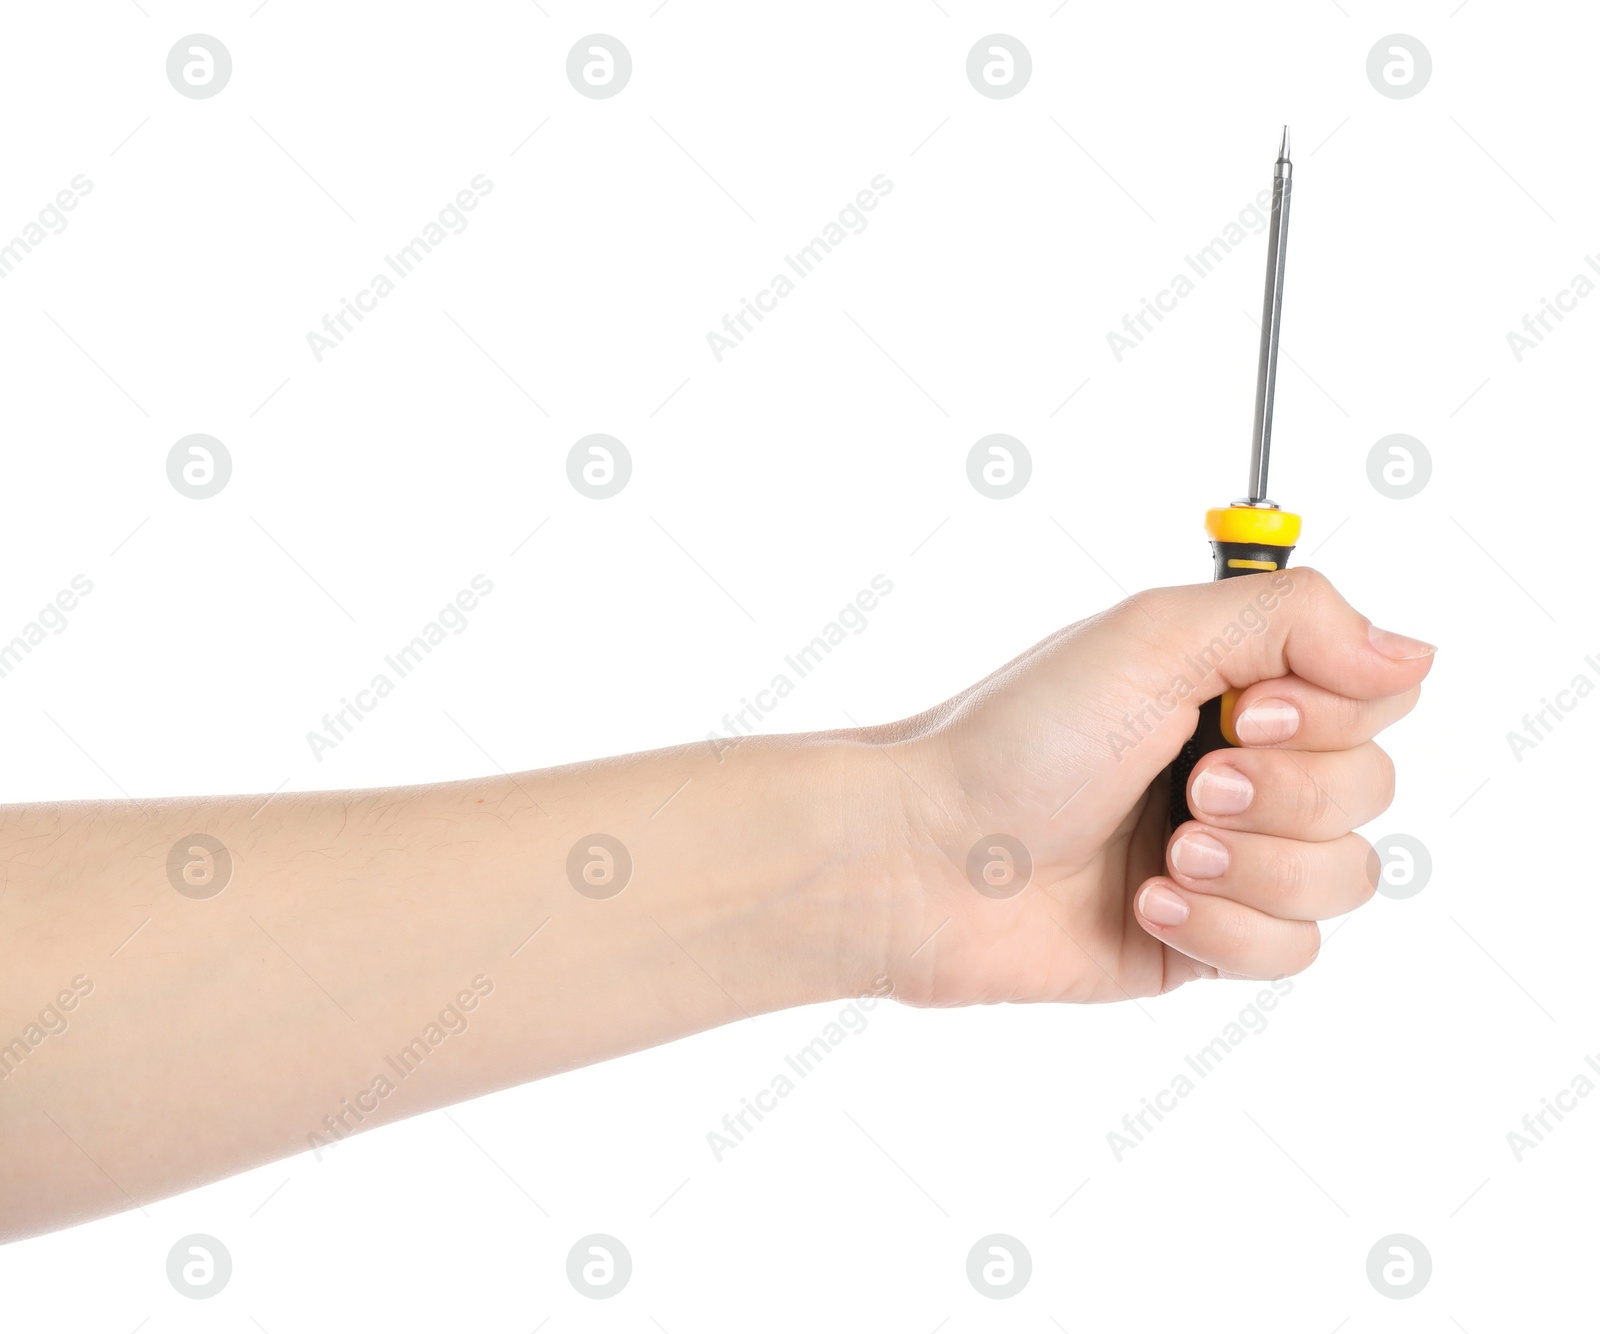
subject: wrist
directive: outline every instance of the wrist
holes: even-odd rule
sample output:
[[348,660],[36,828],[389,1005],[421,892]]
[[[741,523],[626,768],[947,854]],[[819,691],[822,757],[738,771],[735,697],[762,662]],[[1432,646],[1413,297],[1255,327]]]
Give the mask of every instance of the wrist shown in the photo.
[[926,963],[916,952],[942,919],[930,909],[929,887],[946,884],[955,867],[943,846],[958,821],[943,814],[947,801],[929,794],[948,791],[936,750],[918,741],[899,741],[880,729],[781,738],[783,764],[799,783],[792,808],[795,901],[808,922],[802,933],[818,960],[826,959],[818,1000],[921,993],[917,975]]
[[556,814],[558,828],[541,828],[551,863],[584,833],[599,829],[621,840],[633,864],[630,884],[605,906],[572,908],[564,885],[550,906],[578,932],[595,933],[578,954],[623,954],[622,971],[642,987],[663,1036],[796,1006],[887,992],[895,962],[910,953],[906,887],[910,874],[906,777],[887,747],[857,732],[746,738],[716,747],[690,746],[600,765],[580,787],[567,775],[534,782],[544,807]]
[[699,873],[692,876],[711,901],[729,939],[724,957],[746,993],[728,987],[753,1012],[885,992],[898,924],[899,887],[904,875],[907,822],[898,773],[883,747],[853,732],[748,739],[716,757],[706,793],[717,809],[707,825]]

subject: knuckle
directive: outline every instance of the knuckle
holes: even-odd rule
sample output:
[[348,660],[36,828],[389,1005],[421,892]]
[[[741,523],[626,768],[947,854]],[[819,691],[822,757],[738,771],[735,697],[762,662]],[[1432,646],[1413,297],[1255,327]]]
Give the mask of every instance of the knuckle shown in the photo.
[[1309,864],[1303,853],[1294,844],[1280,840],[1272,853],[1268,868],[1268,873],[1274,897],[1291,904],[1298,902],[1305,897],[1311,886],[1311,876]]
[[1340,695],[1335,695],[1331,721],[1339,738],[1347,738],[1359,736],[1363,733],[1366,707],[1363,701]]
[[1292,568],[1287,572],[1291,580],[1291,596],[1305,596],[1310,601],[1321,602],[1330,597],[1339,598],[1331,580],[1317,568],[1310,566],[1299,566]]
[[1228,913],[1222,927],[1220,944],[1224,958],[1235,961],[1242,961],[1248,958],[1255,935],[1248,912],[1236,907]]
[[1296,779],[1290,790],[1290,809],[1297,828],[1318,832],[1331,824],[1337,808],[1332,796],[1310,771],[1297,764]]
[[1141,590],[1127,596],[1110,608],[1106,614],[1117,619],[1119,623],[1135,624],[1143,626],[1161,622],[1165,613],[1175,610],[1179,595],[1184,591],[1180,588],[1157,588]]
[[1159,628],[1169,623],[1171,611],[1169,589],[1143,590],[1127,597],[1085,622],[1107,632],[1110,638],[1117,642],[1130,641],[1136,645],[1151,649],[1159,647]]

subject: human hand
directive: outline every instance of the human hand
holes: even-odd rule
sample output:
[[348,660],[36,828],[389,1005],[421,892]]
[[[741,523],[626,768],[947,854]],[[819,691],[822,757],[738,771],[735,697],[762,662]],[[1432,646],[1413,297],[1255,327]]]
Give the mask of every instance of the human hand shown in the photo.
[[[1353,831],[1385,810],[1393,796],[1393,763],[1372,737],[1411,711],[1432,661],[1432,646],[1372,627],[1316,570],[1300,568],[1201,585],[1148,591],[1059,632],[950,702],[877,735],[911,781],[903,785],[913,848],[897,875],[889,973],[898,999],[925,1006],[1021,1000],[1108,1001],[1163,993],[1198,977],[1279,978],[1305,969],[1320,950],[1318,921],[1351,911],[1371,898],[1376,883],[1371,847]],[[1196,726],[1199,704],[1231,687],[1239,690],[1234,724],[1242,748],[1213,751],[1196,764],[1187,789],[1195,818],[1168,832],[1168,767]]]

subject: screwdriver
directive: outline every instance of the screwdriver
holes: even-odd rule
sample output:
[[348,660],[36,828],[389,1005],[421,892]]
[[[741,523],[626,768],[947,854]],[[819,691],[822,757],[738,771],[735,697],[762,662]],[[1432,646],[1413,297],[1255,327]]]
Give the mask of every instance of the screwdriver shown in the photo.
[[[1205,524],[1214,554],[1214,580],[1220,580],[1284,568],[1300,534],[1301,517],[1283,510],[1267,497],[1267,491],[1292,181],[1289,128],[1285,125],[1274,170],[1248,496],[1227,506],[1207,510]],[[1187,802],[1188,778],[1199,759],[1214,749],[1239,745],[1232,723],[1237,691],[1231,690],[1201,706],[1199,725],[1174,762],[1171,781],[1171,820],[1174,827],[1193,817]]]

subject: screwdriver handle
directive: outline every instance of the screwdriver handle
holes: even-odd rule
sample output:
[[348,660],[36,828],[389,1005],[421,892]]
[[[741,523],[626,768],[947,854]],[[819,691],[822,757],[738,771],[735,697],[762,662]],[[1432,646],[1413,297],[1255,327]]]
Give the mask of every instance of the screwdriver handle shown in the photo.
[[[1285,568],[1300,532],[1300,516],[1282,510],[1240,504],[1207,511],[1206,526],[1214,554],[1214,581]],[[1170,818],[1173,829],[1193,817],[1187,802],[1188,779],[1198,761],[1212,750],[1239,745],[1232,724],[1237,691],[1231,688],[1202,705],[1196,731],[1185,744],[1172,766],[1170,793]]]

